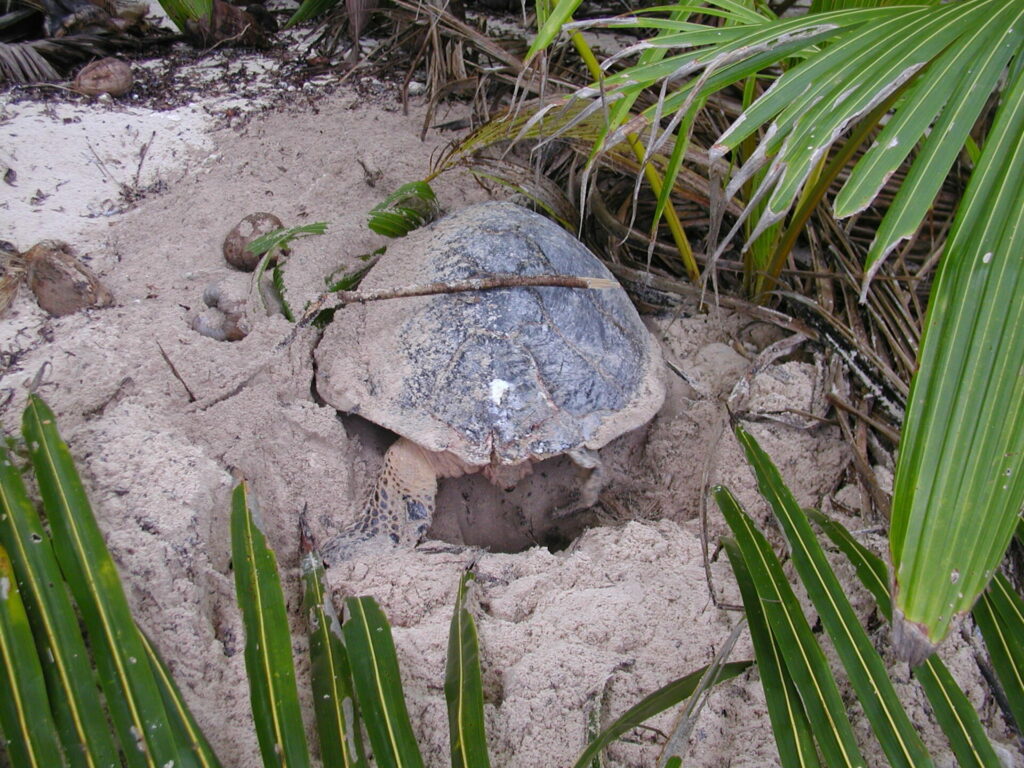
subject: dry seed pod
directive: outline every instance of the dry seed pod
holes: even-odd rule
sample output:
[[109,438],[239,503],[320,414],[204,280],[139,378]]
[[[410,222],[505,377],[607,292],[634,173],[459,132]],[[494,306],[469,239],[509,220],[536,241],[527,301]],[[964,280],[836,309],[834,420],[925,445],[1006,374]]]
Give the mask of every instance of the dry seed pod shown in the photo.
[[124,61],[111,57],[107,57],[86,65],[79,73],[73,82],[72,86],[74,90],[86,95],[97,96],[105,93],[115,96],[120,96],[128,92],[133,84],[133,77],[130,65]]
[[41,308],[57,318],[86,308],[110,306],[113,302],[113,297],[89,268],[76,259],[70,246],[64,242],[53,240],[45,240],[38,243],[24,254],[27,270],[27,282]]
[[187,21],[184,31],[186,36],[196,45],[203,48],[226,44],[246,47],[265,48],[269,45],[268,31],[261,22],[262,18],[267,13],[257,15],[246,9],[240,8],[222,0],[213,0],[209,14],[200,19]]
[[[223,244],[223,254],[228,263],[240,270],[247,271],[255,270],[261,258],[246,250],[247,246],[258,237],[283,227],[281,220],[273,214],[265,212],[257,212],[244,217],[229,233],[226,237]],[[276,263],[276,255],[272,255],[268,263],[272,265]]]

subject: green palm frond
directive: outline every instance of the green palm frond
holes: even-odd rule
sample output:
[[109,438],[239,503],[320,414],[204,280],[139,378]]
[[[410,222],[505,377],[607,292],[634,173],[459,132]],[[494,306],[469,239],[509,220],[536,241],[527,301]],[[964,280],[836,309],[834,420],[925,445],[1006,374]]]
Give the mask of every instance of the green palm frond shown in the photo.
[[[900,4],[817,2],[807,15],[777,19],[733,0],[713,0],[701,5],[681,3],[601,24],[652,30],[653,36],[620,54],[662,52],[619,70],[621,55],[604,62],[608,76],[575,97],[612,107],[603,147],[612,146],[628,132],[645,131],[650,155],[679,144],[705,96],[755,78],[756,96],[710,148],[711,159],[730,160],[723,197],[742,196],[747,206],[719,247],[719,252],[744,225],[748,246],[770,227],[790,221],[795,228],[824,200],[833,181],[843,179],[830,204],[836,216],[848,217],[873,206],[886,183],[896,188],[864,256],[863,299],[872,277],[894,249],[920,229],[949,173],[957,163],[975,167],[955,214],[930,304],[907,412],[894,491],[891,544],[898,646],[909,658],[919,662],[974,603],[1002,557],[1024,499],[1024,377],[1024,266],[1021,261],[1024,159],[1024,0],[965,0],[961,2]],[[639,112],[616,111],[617,103],[635,101],[641,93],[658,94],[654,104]],[[691,13],[717,15],[720,25],[690,23]],[[776,254],[772,265],[780,269],[787,254]],[[872,142],[864,152],[851,152],[864,140]]]

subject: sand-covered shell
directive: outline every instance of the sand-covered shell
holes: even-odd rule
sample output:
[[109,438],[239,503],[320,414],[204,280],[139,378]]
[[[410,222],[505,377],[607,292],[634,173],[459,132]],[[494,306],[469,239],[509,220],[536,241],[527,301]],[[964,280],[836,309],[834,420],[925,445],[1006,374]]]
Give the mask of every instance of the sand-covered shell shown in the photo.
[[203,292],[203,302],[209,307],[192,319],[191,328],[200,334],[219,341],[238,341],[245,337],[251,329],[250,311],[258,305],[259,299],[250,295],[254,289],[251,276],[232,272],[225,272],[221,278],[209,284]]
[[242,315],[229,315],[214,307],[209,307],[193,319],[191,327],[195,331],[202,335],[217,341],[238,341],[244,338],[249,332]]
[[[261,258],[247,250],[247,246],[256,238],[283,227],[281,220],[274,214],[266,212],[256,212],[246,216],[228,233],[223,244],[223,254],[228,263],[238,269],[245,271],[251,271],[255,270]],[[276,255],[272,255],[268,262],[271,266],[276,263]]]
[[34,294],[40,307],[57,318],[83,309],[110,306],[113,302],[113,297],[92,270],[78,260],[69,244],[56,240],[43,240],[24,253],[27,283]]
[[105,93],[115,96],[120,96],[128,92],[133,84],[133,77],[131,67],[128,63],[114,57],[107,57],[91,63],[87,65],[79,72],[72,85],[74,90],[86,95],[97,96]]

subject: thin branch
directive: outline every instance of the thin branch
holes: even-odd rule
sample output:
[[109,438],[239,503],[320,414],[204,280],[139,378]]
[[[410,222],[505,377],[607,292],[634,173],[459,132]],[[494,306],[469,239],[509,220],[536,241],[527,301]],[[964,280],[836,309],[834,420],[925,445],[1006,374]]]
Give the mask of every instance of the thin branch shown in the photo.
[[519,287],[562,287],[580,289],[607,289],[617,285],[616,281],[603,278],[582,277],[559,275],[548,275],[528,276],[508,274],[446,283],[438,282],[394,288],[329,292],[318,297],[297,321],[296,326],[281,346],[289,345],[299,329],[305,326],[321,311],[348,304],[392,299]]

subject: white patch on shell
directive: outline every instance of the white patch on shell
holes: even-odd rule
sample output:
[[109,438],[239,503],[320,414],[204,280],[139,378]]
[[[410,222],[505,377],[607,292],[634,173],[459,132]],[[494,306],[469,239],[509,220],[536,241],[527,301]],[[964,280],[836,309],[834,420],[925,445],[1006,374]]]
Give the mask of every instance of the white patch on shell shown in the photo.
[[514,385],[501,379],[495,379],[490,382],[490,397],[493,403],[497,405],[500,405],[507,391],[513,388]]

